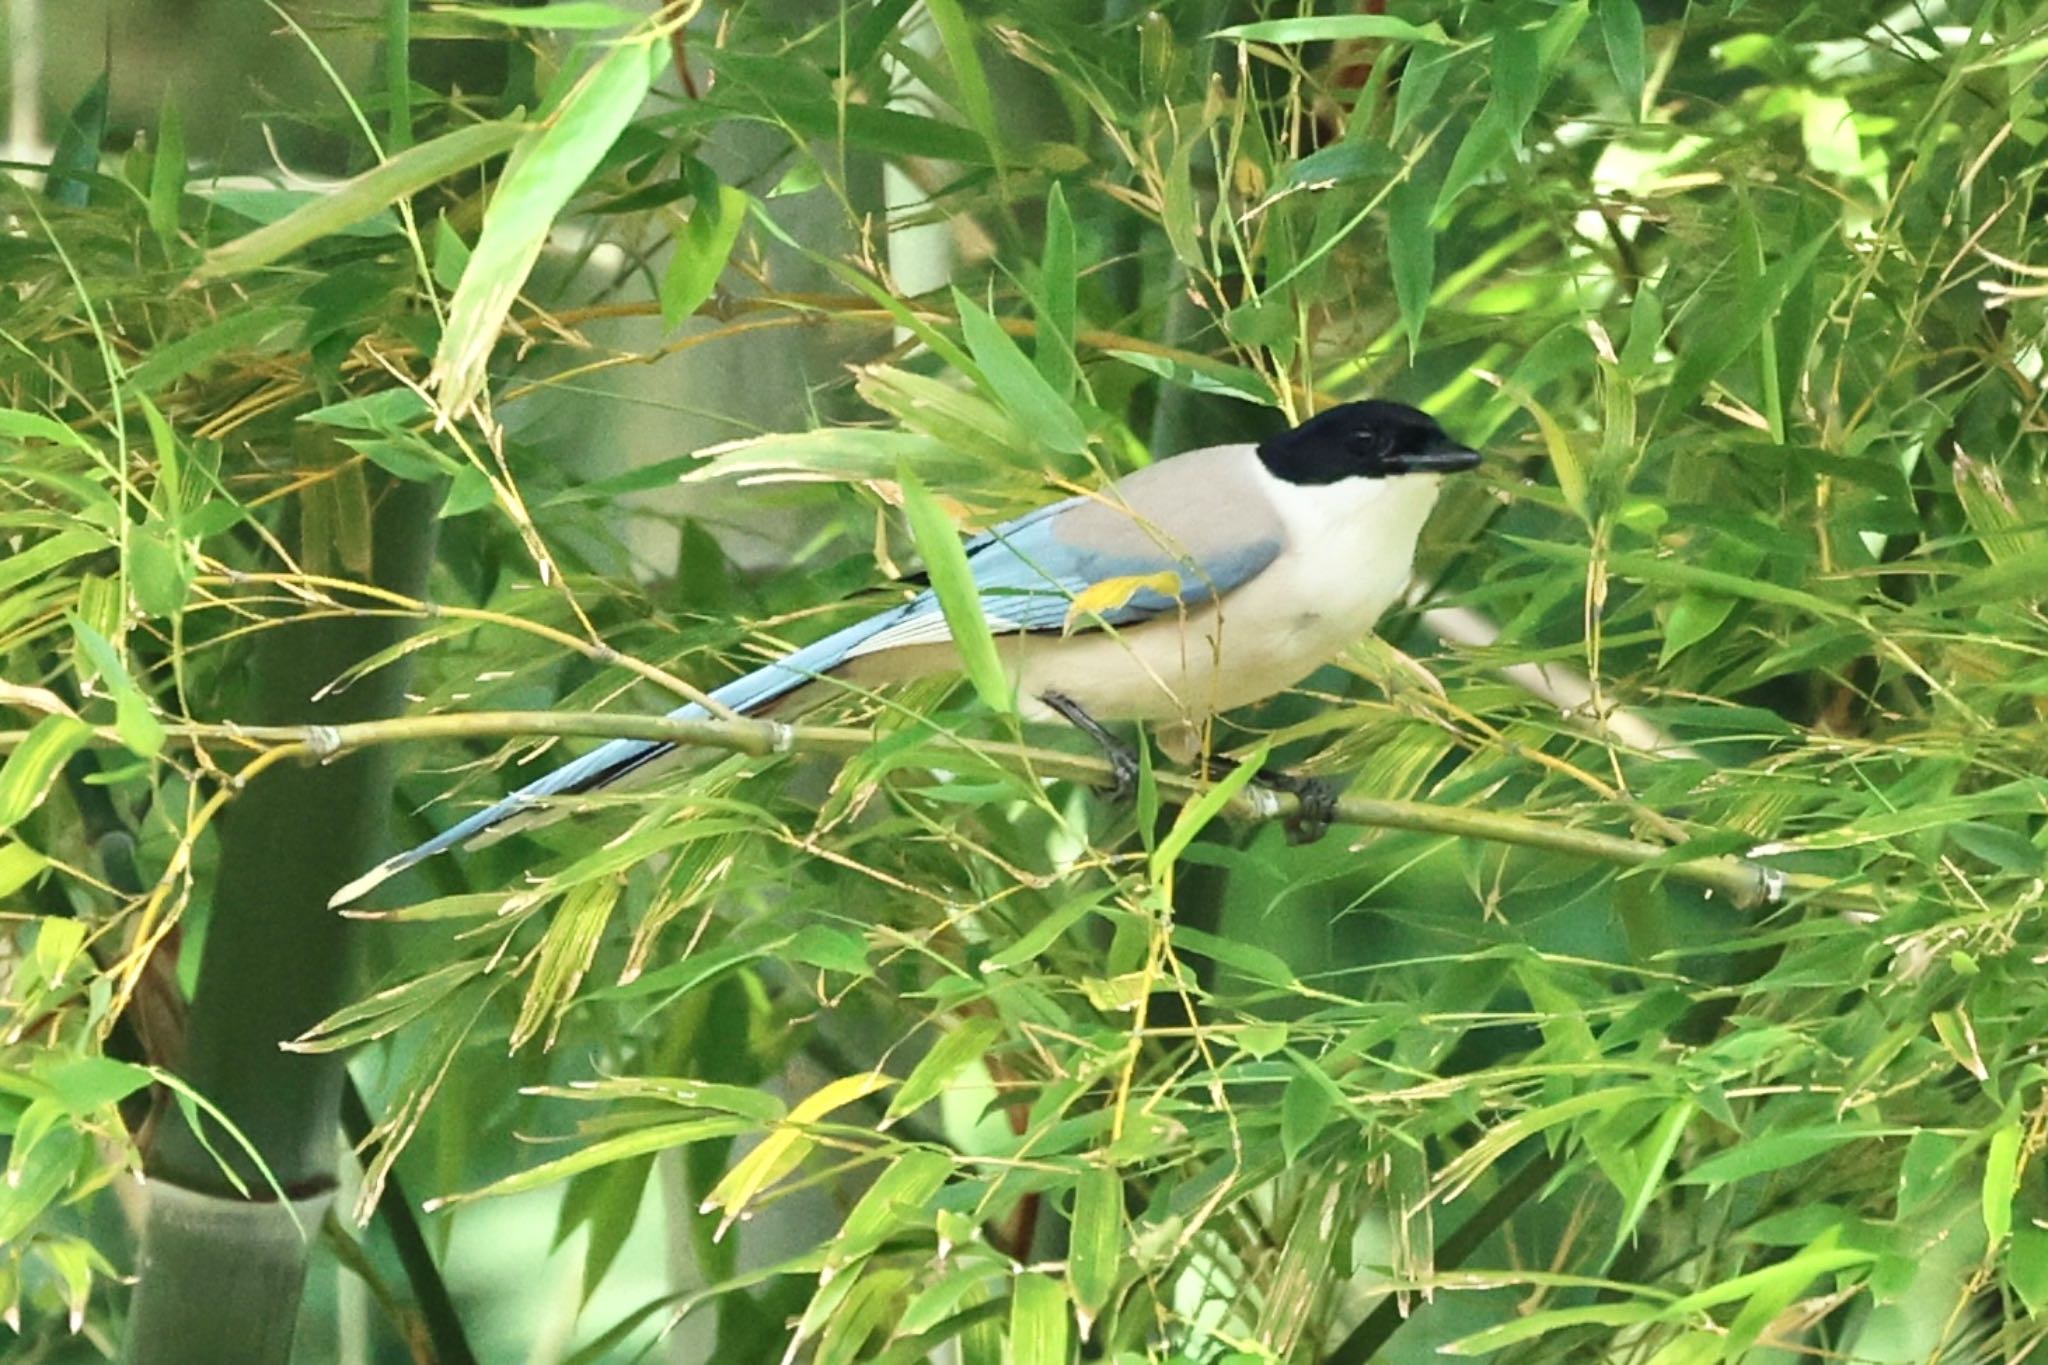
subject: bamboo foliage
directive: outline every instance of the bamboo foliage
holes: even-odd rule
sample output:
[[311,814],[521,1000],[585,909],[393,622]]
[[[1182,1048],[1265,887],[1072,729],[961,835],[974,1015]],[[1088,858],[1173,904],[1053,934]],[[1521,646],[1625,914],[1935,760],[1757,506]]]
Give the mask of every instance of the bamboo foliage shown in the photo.
[[[143,1087],[170,1075],[203,939],[235,935],[239,980],[293,981],[298,948],[222,910],[233,823],[276,774],[372,749],[400,765],[392,823],[410,844],[599,734],[689,738],[700,758],[672,777],[493,847],[430,861],[337,929],[377,967],[288,1041],[293,1062],[349,1054],[363,1083],[361,1247],[327,1235],[368,1276],[398,1192],[427,1191],[431,1233],[544,1192],[595,1304],[658,1170],[682,1186],[692,1276],[580,1327],[572,1359],[606,1360],[670,1330],[726,1359],[1352,1361],[1495,1353],[1517,1360],[2014,1359],[2036,1346],[2048,1282],[2041,1181],[2042,712],[2039,157],[2048,9],[1996,0],[1907,9],[1621,0],[1313,8],[876,2],[832,10],[407,7],[278,40],[379,39],[400,56],[343,103],[351,172],[327,188],[252,192],[200,172],[174,120],[132,151],[60,146],[55,187],[11,182],[0,359],[0,1133],[0,1300],[46,1358],[119,1340],[131,1253],[104,1206],[165,1133],[217,1133],[229,1186],[278,1169],[261,1120],[139,1124]],[[1060,734],[1020,731],[982,654],[965,685],[846,695],[803,723],[648,720],[765,657],[895,600],[919,560],[971,639],[948,539],[1142,463],[1153,432],[1249,429],[1366,393],[1419,401],[1492,457],[1431,523],[1423,579],[1489,629],[1446,644],[1408,610],[1294,694],[1226,720],[1214,743],[1340,779],[1346,824],[1319,845],[1287,843],[1288,800],[1151,766],[1128,808],[1092,795],[1101,767]],[[873,342],[818,402],[863,418],[648,450],[597,476],[577,464],[579,389],[745,337],[831,327]],[[328,621],[380,629],[303,689],[327,698],[413,674],[409,715],[310,730],[265,690],[264,643]],[[740,572],[710,527],[634,500],[714,483],[806,533],[777,575]],[[426,586],[371,585],[393,496],[431,503],[440,535]],[[885,267],[888,232],[943,222],[961,258],[949,288],[909,296]],[[403,76],[458,39],[504,56],[505,94],[432,96]],[[850,168],[861,157],[896,166],[926,197],[874,219]],[[807,241],[776,208],[807,194],[842,218],[852,251]],[[767,170],[739,177],[707,146],[742,124],[776,142]],[[593,340],[619,316],[692,323],[650,350]],[[629,551],[630,516],[675,520],[672,563]],[[414,1296],[450,1314],[425,1253],[406,1260]],[[219,1067],[170,1104],[225,1100]]]

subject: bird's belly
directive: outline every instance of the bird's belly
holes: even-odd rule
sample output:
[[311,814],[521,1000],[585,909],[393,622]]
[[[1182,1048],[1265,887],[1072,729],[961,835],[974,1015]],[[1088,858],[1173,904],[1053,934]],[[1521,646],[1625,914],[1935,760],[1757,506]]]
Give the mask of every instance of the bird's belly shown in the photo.
[[1316,610],[1303,609],[1303,596],[1253,586],[1232,596],[1223,609],[1212,606],[1118,630],[1063,637],[1040,635],[1004,640],[1005,658],[1027,719],[1051,718],[1039,699],[1048,691],[1063,694],[1100,719],[1187,723],[1255,702],[1294,685],[1362,637],[1399,588],[1397,584],[1369,600],[1326,601]]

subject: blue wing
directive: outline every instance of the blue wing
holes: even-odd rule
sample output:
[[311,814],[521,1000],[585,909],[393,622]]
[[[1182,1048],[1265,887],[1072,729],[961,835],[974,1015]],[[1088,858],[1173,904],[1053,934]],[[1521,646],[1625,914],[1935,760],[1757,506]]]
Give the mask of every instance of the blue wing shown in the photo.
[[[1076,497],[1039,509],[973,537],[964,547],[984,615],[995,634],[1116,628],[1195,608],[1234,590],[1266,568],[1282,550],[1278,535],[1258,536],[1234,543],[1188,548],[1094,497]],[[896,619],[855,644],[843,657],[950,639],[935,595],[929,590],[897,610]],[[1113,592],[1076,610],[1077,599],[1103,584],[1124,584],[1130,590]],[[1171,592],[1158,585],[1170,575]]]

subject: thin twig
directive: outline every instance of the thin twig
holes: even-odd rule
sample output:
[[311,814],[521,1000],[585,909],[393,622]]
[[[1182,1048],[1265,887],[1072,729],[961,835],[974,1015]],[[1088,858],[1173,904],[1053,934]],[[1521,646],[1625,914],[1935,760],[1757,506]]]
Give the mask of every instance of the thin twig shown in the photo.
[[[241,745],[266,766],[288,756],[321,761],[376,745],[444,739],[541,735],[654,740],[759,755],[793,751],[845,757],[867,751],[881,739],[874,731],[854,727],[796,726],[757,720],[692,720],[586,713],[504,711],[429,715],[326,726],[240,726],[232,724],[170,724],[165,737],[196,744]],[[1879,914],[1886,904],[1875,889],[1839,886],[1833,878],[1772,868],[1756,861],[1726,855],[1676,860],[1670,846],[1515,815],[1430,803],[1344,795],[1337,803],[1333,823],[1472,839],[1549,851],[1630,868],[1656,865],[1660,874],[1728,896],[1741,909],[1799,903]],[[935,734],[925,742],[934,766],[956,767],[966,759],[1014,770],[1103,784],[1112,776],[1106,760],[1012,742],[970,740]],[[1299,801],[1291,795],[1252,786],[1224,807],[1226,817],[1245,823],[1283,822],[1298,811]],[[1203,792],[1205,783],[1162,772],[1155,777],[1163,795],[1182,802]],[[28,730],[0,731],[0,752],[10,751],[28,738]],[[98,733],[111,746],[121,742],[111,727]]]

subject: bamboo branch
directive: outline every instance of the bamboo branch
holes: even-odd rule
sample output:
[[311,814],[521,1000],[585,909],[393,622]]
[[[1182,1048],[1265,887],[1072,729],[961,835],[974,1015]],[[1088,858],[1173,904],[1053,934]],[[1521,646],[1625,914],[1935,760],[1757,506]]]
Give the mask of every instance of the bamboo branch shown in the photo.
[[[241,726],[233,724],[169,724],[166,738],[198,744],[240,745],[266,765],[292,756],[315,762],[374,746],[442,739],[538,735],[655,740],[762,756],[789,752],[848,757],[871,749],[880,736],[864,728],[796,725],[757,720],[695,720],[596,713],[504,711],[429,715],[324,726]],[[1728,896],[1739,908],[1752,909],[1796,902],[1872,915],[1886,909],[1881,892],[1839,885],[1830,877],[1779,870],[1754,860],[1724,855],[1674,860],[1671,846],[1515,815],[1423,802],[1345,795],[1335,805],[1335,823],[1479,840],[1553,852],[1629,868],[1656,866],[1660,874]],[[926,743],[934,767],[975,760],[1007,769],[1102,784],[1112,777],[1105,759],[1012,742],[971,740],[935,734]],[[1224,807],[1226,817],[1249,824],[1286,820],[1301,809],[1293,795],[1251,786]],[[1206,783],[1161,772],[1155,776],[1162,793],[1183,802],[1203,792]],[[28,730],[0,731],[0,753],[20,745]],[[110,727],[99,732],[110,746],[121,742]]]

